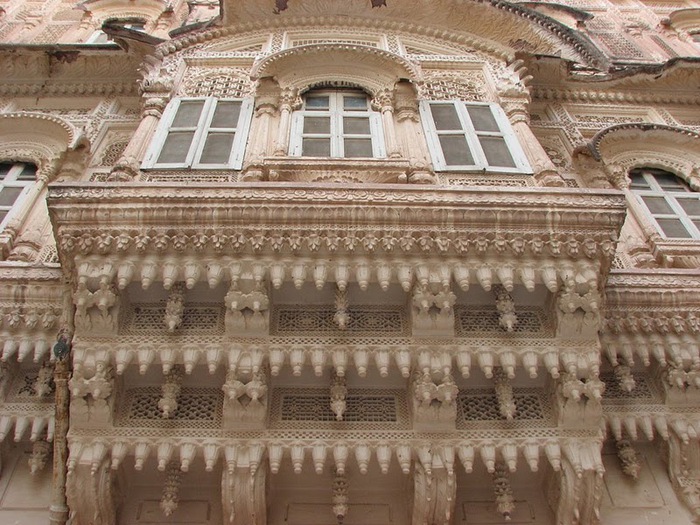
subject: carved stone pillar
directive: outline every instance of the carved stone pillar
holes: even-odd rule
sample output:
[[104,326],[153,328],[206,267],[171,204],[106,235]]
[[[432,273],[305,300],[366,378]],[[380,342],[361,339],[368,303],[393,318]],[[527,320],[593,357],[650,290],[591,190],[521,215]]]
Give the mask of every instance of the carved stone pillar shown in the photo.
[[454,512],[456,497],[456,476],[446,468],[443,463],[439,461],[435,462],[431,456],[429,465],[424,466],[421,462],[415,462],[414,473],[414,485],[413,524],[426,524],[433,525],[451,523]]
[[56,361],[54,376],[55,390],[55,425],[53,447],[53,474],[52,497],[49,515],[51,525],[64,525],[68,518],[68,510],[66,498],[66,488],[68,449],[66,438],[69,426],[69,404],[70,398],[68,386],[70,360],[70,356],[66,355]]
[[270,123],[278,110],[279,98],[279,88],[276,82],[267,79],[263,79],[257,91],[256,97],[255,116],[249,140],[249,144],[253,145],[255,149],[251,152],[249,164],[245,167],[242,181],[258,181],[264,179],[263,159],[269,155],[269,146],[271,142],[276,145],[276,141],[280,137],[271,137]]
[[397,146],[395,126],[394,123],[394,96],[391,90],[386,89],[377,93],[372,102],[372,107],[381,114],[384,131],[386,151],[389,158],[400,158],[401,154]]
[[408,182],[417,183],[435,183],[435,177],[429,168],[430,162],[425,140],[422,135],[415,90],[409,82],[398,82],[395,91],[394,113],[396,120],[396,128],[397,144],[401,146],[403,157],[407,158],[411,167],[411,172],[408,178]]
[[537,139],[529,126],[530,122],[527,101],[523,98],[504,98],[501,102],[521,145],[538,181],[544,186],[563,186],[564,182],[553,163]]
[[59,162],[59,158],[55,158],[40,167],[37,174],[37,182],[30,187],[26,196],[21,202],[21,207],[15,209],[13,216],[9,221],[0,234],[0,247],[3,259],[7,258],[30,212],[37,204],[39,198],[43,193],[49,181],[57,171]]
[[284,156],[288,154],[289,139],[292,111],[301,107],[301,100],[296,89],[286,88],[282,91],[279,101],[279,106],[280,118],[274,154],[276,156]]
[[[78,465],[68,478],[67,490],[70,507],[74,517],[71,523],[75,525],[115,525],[120,502],[118,498],[120,494],[118,474],[110,468],[110,459],[104,458],[96,469],[86,464]],[[51,523],[59,523],[52,520]]]
[[159,122],[169,98],[161,96],[157,97],[147,98],[144,102],[141,121],[124,151],[113,168],[108,178],[109,181],[127,181],[136,179],[139,175],[139,167],[146,149]]

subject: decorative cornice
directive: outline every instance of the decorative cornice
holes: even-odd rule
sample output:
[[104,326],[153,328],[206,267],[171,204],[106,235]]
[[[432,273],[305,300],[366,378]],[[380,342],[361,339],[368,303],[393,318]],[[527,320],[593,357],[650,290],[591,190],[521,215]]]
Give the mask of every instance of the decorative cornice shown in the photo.
[[606,289],[606,300],[608,307],[623,308],[637,307],[650,308],[664,308],[671,312],[680,307],[700,307],[700,270],[694,269],[689,270],[675,269],[635,269],[633,270],[612,270],[608,278]]
[[163,184],[118,186],[99,184],[57,184],[50,189],[49,208],[59,241],[59,250],[68,260],[76,254],[139,253],[200,253],[204,250],[215,254],[320,252],[356,254],[373,252],[460,255],[468,252],[521,255],[609,259],[614,252],[617,235],[626,214],[622,194],[614,191],[580,192],[540,188],[478,189],[407,187],[403,185],[364,185],[353,188],[330,185],[294,183],[251,183],[222,186],[192,185],[184,189]]

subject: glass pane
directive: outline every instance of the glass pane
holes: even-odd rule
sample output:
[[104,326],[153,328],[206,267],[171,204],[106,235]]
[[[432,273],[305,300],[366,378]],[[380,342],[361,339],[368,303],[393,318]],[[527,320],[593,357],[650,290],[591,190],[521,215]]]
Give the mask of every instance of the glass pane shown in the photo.
[[210,127],[215,128],[237,128],[241,105],[241,101],[224,101],[217,104],[214,115],[211,122]]
[[672,238],[690,238],[691,236],[685,227],[680,220],[676,219],[656,219],[661,229],[667,237]]
[[4,210],[0,210],[0,222],[2,222],[7,215],[8,211]]
[[302,156],[323,157],[330,157],[330,139],[304,138],[302,146]]
[[462,130],[462,126],[457,115],[456,108],[452,105],[436,104],[431,106],[431,110],[435,124],[437,130]]
[[303,133],[306,134],[330,134],[330,117],[308,117],[308,116],[304,118]]
[[675,214],[671,207],[663,197],[642,196],[642,199],[652,214]]
[[680,191],[684,192],[687,191],[687,187],[685,183],[675,175],[668,173],[658,173],[653,175],[654,177],[661,187],[666,190],[671,191]]
[[372,157],[373,155],[371,139],[353,139],[344,139],[344,155],[346,158],[365,157]]
[[29,181],[34,181],[36,178],[37,166],[30,163],[28,163],[23,165],[21,173],[16,177],[16,180]]
[[629,187],[639,189],[651,189],[649,184],[641,173],[630,173],[631,185]]
[[157,163],[184,163],[187,157],[193,137],[194,132],[170,132],[167,137],[164,143],[157,161]]
[[677,201],[688,215],[695,216],[700,216],[700,201],[698,198],[694,198],[682,199],[678,198]]
[[370,123],[368,117],[360,118],[349,118],[347,117],[343,119],[344,131],[345,134],[351,134],[370,135]]
[[489,165],[493,167],[507,167],[512,168],[517,167],[515,163],[504,139],[500,137],[479,137],[479,140]]
[[23,190],[23,188],[13,187],[4,187],[0,192],[0,206],[12,206],[16,200]]
[[306,108],[313,110],[321,110],[329,108],[329,96],[310,96],[306,98]]
[[235,133],[210,133],[207,137],[199,162],[203,164],[224,164],[228,163],[231,151]]
[[452,165],[456,166],[465,165],[474,165],[474,160],[467,144],[466,139],[463,135],[443,135],[439,137],[440,142],[447,165]]
[[204,104],[204,100],[193,100],[191,101],[182,101],[178,109],[175,117],[170,127],[196,127]]
[[10,169],[15,165],[12,163],[3,162],[4,163],[0,163],[0,178],[3,178],[9,173]]
[[367,101],[366,97],[360,96],[343,96],[343,106],[345,110],[353,111],[354,110],[367,110]]
[[483,131],[496,132],[500,131],[497,123],[489,107],[485,106],[467,106],[467,109],[473,124],[476,131]]

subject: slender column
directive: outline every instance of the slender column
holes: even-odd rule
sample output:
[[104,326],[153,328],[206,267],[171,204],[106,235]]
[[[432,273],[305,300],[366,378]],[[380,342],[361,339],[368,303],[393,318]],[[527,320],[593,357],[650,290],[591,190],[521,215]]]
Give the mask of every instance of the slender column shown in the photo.
[[288,154],[289,136],[290,132],[291,116],[292,111],[300,107],[301,101],[298,96],[297,89],[285,88],[282,92],[279,105],[280,119],[274,154],[276,156],[284,156]]
[[400,158],[401,154],[397,146],[396,133],[393,115],[394,115],[394,95],[392,91],[386,89],[379,92],[372,101],[372,105],[374,109],[380,111],[384,130],[386,149],[389,158]]
[[128,181],[137,178],[139,174],[139,167],[146,149],[162,115],[163,110],[167,104],[167,99],[164,97],[147,98],[144,103],[144,108],[141,121],[139,125],[121,156],[113,168],[108,178],[109,181]]
[[414,88],[408,81],[403,81],[396,84],[395,95],[394,112],[396,116],[397,144],[402,150],[402,156],[409,160],[410,170],[406,181],[413,183],[425,183],[430,184],[435,183],[435,177],[430,168],[429,154],[426,147],[426,142],[421,130],[416,94]]
[[72,296],[68,288],[64,296],[64,322],[54,349],[56,359],[54,372],[55,392],[55,428],[53,446],[53,472],[52,495],[49,513],[49,520],[52,525],[65,525],[67,521],[69,512],[66,496],[67,468],[68,451],[67,436],[69,425],[69,407],[70,397],[68,385],[70,370],[71,357],[70,352],[71,328],[73,320],[73,309]]
[[31,211],[36,206],[40,196],[44,192],[49,180],[57,170],[59,159],[54,158],[44,166],[40,167],[38,174],[36,183],[31,186],[28,193],[22,201],[21,207],[15,210],[12,218],[0,234],[0,247],[3,259],[7,257],[16,239]]
[[508,117],[528,160],[532,166],[536,179],[544,186],[563,186],[564,182],[553,163],[541,145],[529,126],[530,122],[528,109],[527,107],[528,101],[524,98],[503,98],[501,103]]

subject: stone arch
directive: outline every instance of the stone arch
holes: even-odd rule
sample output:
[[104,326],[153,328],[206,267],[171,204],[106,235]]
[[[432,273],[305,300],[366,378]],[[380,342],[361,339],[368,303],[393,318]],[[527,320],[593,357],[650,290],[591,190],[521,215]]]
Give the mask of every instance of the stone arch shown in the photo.
[[139,2],[131,3],[126,7],[123,1],[117,0],[87,0],[81,3],[81,8],[90,13],[99,26],[104,22],[113,19],[119,19],[140,18],[151,22],[157,19],[161,14],[163,10],[163,3],[159,0],[139,0]]
[[368,46],[344,44],[315,44],[300,46],[275,53],[258,62],[251,71],[251,77],[255,79],[273,77],[282,89],[293,89],[302,92],[312,87],[331,80],[361,87],[373,96],[386,89],[392,89],[399,80],[406,79],[419,83],[422,77],[419,66],[394,53]]
[[80,149],[89,150],[89,144],[87,138],[79,132],[73,125],[58,117],[40,112],[18,112],[0,115],[0,158],[9,160],[26,161],[34,163],[39,167],[38,176],[44,176],[49,179],[55,176],[59,162],[63,159],[66,152]]
[[627,175],[631,169],[639,167],[659,168],[674,173],[686,181],[696,191],[700,190],[700,134],[687,129],[658,124],[642,123],[629,123],[616,125],[603,129],[594,136],[589,145],[590,152],[596,160],[602,163],[612,183],[619,187],[627,187]]

